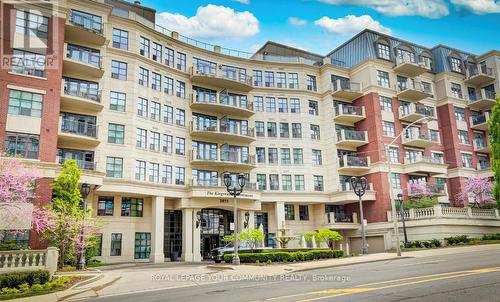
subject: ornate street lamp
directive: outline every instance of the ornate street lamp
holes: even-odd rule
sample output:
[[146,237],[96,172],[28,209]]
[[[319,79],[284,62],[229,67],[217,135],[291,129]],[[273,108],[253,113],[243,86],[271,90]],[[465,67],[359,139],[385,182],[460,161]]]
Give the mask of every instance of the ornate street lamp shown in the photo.
[[226,172],[223,176],[223,181],[228,193],[233,196],[234,214],[234,251],[233,262],[232,260],[233,265],[240,265],[240,260],[238,254],[238,226],[237,203],[237,197],[241,194],[246,183],[246,179],[244,174],[238,174],[236,184],[233,185],[233,182],[230,173]]
[[362,196],[365,194],[367,185],[367,181],[365,177],[353,177],[350,179],[350,183],[352,188],[359,199],[360,214],[361,224],[362,249],[362,254],[368,254],[368,248],[366,240],[365,228],[364,223],[364,217],[362,201]]
[[407,247],[408,245],[408,241],[407,232],[405,224],[405,212],[403,204],[403,194],[399,193],[397,195],[400,213],[401,218],[402,220],[404,236],[404,247]]
[[80,233],[80,238],[79,242],[80,246],[79,261],[77,265],[77,269],[79,270],[83,270],[85,266],[85,254],[84,239],[84,235],[85,217],[87,209],[87,198],[91,190],[91,186],[87,183],[83,183],[81,186],[81,190],[80,190],[83,202],[83,212],[81,228]]

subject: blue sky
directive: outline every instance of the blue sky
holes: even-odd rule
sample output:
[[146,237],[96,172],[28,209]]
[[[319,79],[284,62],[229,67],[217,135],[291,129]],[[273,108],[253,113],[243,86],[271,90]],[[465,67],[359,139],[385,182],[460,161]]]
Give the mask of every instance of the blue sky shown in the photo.
[[429,47],[439,44],[443,44],[477,54],[481,54],[492,49],[500,49],[500,40],[498,32],[500,28],[500,3],[490,0],[331,0],[214,0],[210,1],[192,0],[143,0],[142,5],[154,8],[158,12],[157,22],[164,26],[196,39],[230,48],[253,52],[269,40],[300,48],[320,54],[325,55],[365,27],[388,33],[396,37]]

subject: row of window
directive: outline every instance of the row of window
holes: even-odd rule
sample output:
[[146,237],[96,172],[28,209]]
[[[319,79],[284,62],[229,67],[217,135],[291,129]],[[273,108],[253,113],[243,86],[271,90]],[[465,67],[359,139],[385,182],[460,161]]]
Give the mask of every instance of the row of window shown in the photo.
[[[304,175],[293,175],[293,183],[292,180],[292,175],[288,174],[281,174],[281,191],[292,191],[294,187],[295,191],[305,191],[305,179]],[[256,174],[257,184],[259,190],[267,190],[276,191],[280,190],[280,174]],[[324,191],[323,176],[317,175],[313,175],[313,186],[314,191]],[[294,185],[292,188],[292,182]]]
[[[267,148],[267,154],[266,152],[266,148],[262,147],[256,147],[256,151],[257,163],[266,164],[266,162],[269,164],[280,164],[279,158],[280,156],[282,165],[292,165],[292,156],[293,158],[293,164],[298,165],[304,164],[303,157],[303,148],[293,148],[291,153],[291,148],[280,148],[279,151],[280,155],[278,158],[278,148]],[[313,165],[322,165],[322,154],[321,150],[312,149],[312,155],[311,160]],[[267,155],[267,162],[266,159],[266,153]]]
[[[137,101],[137,115],[145,118],[149,116],[150,119],[158,121],[162,121],[168,124],[174,124],[174,107],[164,104],[162,111],[162,106],[159,102],[153,101],[149,101],[145,98],[139,97]],[[185,110],[179,108],[175,108],[175,125],[183,127],[185,126]]]
[[[151,233],[147,232],[136,232],[134,238],[134,259],[148,259],[150,255],[151,251]],[[111,233],[110,238],[110,256],[122,256],[122,233]],[[95,256],[103,256],[102,251],[103,234],[98,234],[97,237]]]
[[[301,109],[300,98],[290,98],[290,102],[286,97],[277,97],[279,98],[271,97],[266,97],[258,96],[254,96],[254,101],[255,111],[260,112],[265,112],[296,113],[300,113]],[[317,101],[308,100],[308,111],[310,115],[319,115],[319,106]]]
[[[185,185],[185,167],[175,167],[168,165],[150,162],[148,169],[148,174],[146,173],[147,165],[146,161],[136,160],[135,169],[135,180],[146,181],[146,177],[148,176],[147,180],[150,182],[168,184]],[[174,181],[173,176],[176,176]]]
[[[267,129],[265,126],[265,122],[261,121],[255,121],[255,132],[257,137],[267,137],[274,138],[278,137],[278,128],[277,130],[278,123],[274,122],[267,122]],[[302,138],[302,127],[301,123],[291,123],[291,138]],[[280,122],[279,125],[280,138],[290,138],[290,130],[289,123]],[[320,140],[320,126],[318,125],[310,124],[310,138],[314,140]]]
[[[295,220],[295,205],[291,204],[285,204],[284,207],[285,216],[285,220]],[[307,205],[299,205],[299,220],[301,221],[305,221],[309,220],[309,206]]]

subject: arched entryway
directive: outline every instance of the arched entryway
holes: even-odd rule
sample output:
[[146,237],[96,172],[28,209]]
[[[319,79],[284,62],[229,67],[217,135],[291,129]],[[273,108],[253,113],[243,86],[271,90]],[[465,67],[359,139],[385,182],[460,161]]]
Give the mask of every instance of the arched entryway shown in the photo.
[[203,259],[210,259],[210,251],[213,249],[224,245],[223,236],[231,234],[231,229],[230,227],[234,220],[233,212],[227,210],[214,208],[201,209],[200,233],[201,235],[201,251]]

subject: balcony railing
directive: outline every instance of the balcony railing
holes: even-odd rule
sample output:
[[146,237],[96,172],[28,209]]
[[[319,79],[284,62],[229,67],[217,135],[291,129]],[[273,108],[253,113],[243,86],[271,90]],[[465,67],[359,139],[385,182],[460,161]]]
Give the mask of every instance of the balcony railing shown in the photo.
[[407,107],[402,107],[401,112],[401,117],[407,116],[413,114],[418,114],[430,117],[434,117],[435,115],[434,108],[432,107],[420,104],[411,104]]
[[255,136],[254,129],[255,128],[243,127],[238,124],[232,125],[226,122],[220,121],[213,121],[213,122],[205,124],[193,122],[191,128],[193,131],[197,131],[218,132],[223,133],[240,135],[249,137],[253,138]]
[[[196,178],[190,180],[190,185],[193,187],[220,187],[224,189],[226,189],[225,185],[223,184],[223,180],[218,178],[204,179],[196,179]],[[257,184],[255,183],[246,182],[244,189],[247,190],[256,190],[257,188]]]
[[417,81],[407,80],[408,81],[404,81],[398,82],[397,87],[398,92],[401,92],[407,90],[414,90],[428,94],[432,94],[432,89],[431,85],[427,85],[422,82]]
[[223,79],[235,81],[251,86],[252,84],[252,77],[240,72],[240,70],[236,68],[232,68],[227,66],[219,66],[219,68],[212,64],[193,64],[193,75],[202,75],[220,78]]
[[484,112],[486,113],[479,115],[471,116],[471,120],[472,126],[475,126],[486,123],[488,122],[489,118],[490,117],[488,112]]
[[335,106],[335,114],[336,116],[341,115],[349,115],[360,116],[364,116],[364,114],[363,107],[359,106],[355,106],[342,104],[338,104],[340,105]]
[[[354,192],[349,182],[343,182],[339,184],[339,191],[344,192],[352,191],[354,195]],[[372,191],[373,189],[373,184],[368,182],[366,190],[368,191]]]
[[97,89],[90,88],[84,83],[65,81],[64,84],[64,94],[89,100],[97,102],[100,102],[101,97],[100,96],[100,91]]
[[95,138],[97,137],[97,126],[94,124],[86,122],[82,122],[70,119],[62,118],[61,121],[61,131],[65,133],[69,133],[77,135],[85,136]]
[[475,138],[473,142],[474,150],[478,150],[487,148],[488,146],[487,140],[486,140],[482,138]]
[[345,156],[339,157],[339,166],[342,167],[369,167],[369,158],[367,157],[362,157],[343,155]]
[[472,103],[481,100],[486,99],[495,100],[495,92],[493,91],[482,89],[480,90],[479,90],[474,93],[469,93],[469,103]]
[[488,161],[481,161],[477,163],[477,169],[480,170],[486,170],[491,168],[490,162]]
[[337,130],[337,141],[353,140],[354,141],[366,141],[367,139],[366,131],[359,131],[353,130],[343,129],[341,130]]
[[484,75],[492,77],[494,76],[493,73],[493,69],[484,65],[479,65],[481,66],[475,65],[471,65],[473,66],[468,66],[467,71],[467,78],[470,78],[474,76],[480,75]]
[[354,221],[354,215],[352,214],[343,214],[332,212],[327,212],[329,213],[325,213],[325,223],[327,224],[340,223],[353,223]]
[[101,56],[97,53],[96,53],[84,48],[75,46],[73,45],[69,45],[68,44],[67,49],[66,57],[79,62],[93,66],[99,68],[101,68]]
[[444,164],[444,162],[443,158],[440,157],[424,156],[419,155],[419,156],[409,158],[405,158],[405,164],[420,163],[443,164]]
[[401,65],[407,63],[413,64],[417,64],[422,67],[430,70],[431,68],[430,64],[426,61],[420,58],[417,63],[417,61],[416,56],[404,55],[402,56],[397,56],[396,59],[396,65]]
[[67,158],[60,156],[57,157],[57,162],[60,164],[62,164],[68,160],[72,160],[76,162],[79,169],[86,170],[94,171],[95,169],[96,163],[92,161],[78,160],[73,159],[71,158]]
[[70,21],[72,24],[93,32],[101,34],[103,33],[103,26],[102,21],[98,21],[91,15],[81,13],[76,11],[71,11]]
[[420,185],[411,185],[409,182],[408,187],[408,194],[411,195],[431,194],[432,195],[446,195],[446,186],[443,184],[435,184],[423,183]]
[[338,79],[335,81],[333,81],[333,91],[342,91],[340,90],[348,91],[361,92],[362,86],[361,88],[361,83],[353,82],[352,82],[349,80]]
[[430,131],[421,131],[418,129],[413,129],[411,130],[406,132],[404,136],[404,141],[415,140],[423,140],[432,142],[437,143],[439,143],[439,137],[434,135],[432,135]]
[[248,110],[253,110],[253,103],[249,102],[246,98],[242,98],[242,96],[228,95],[220,95],[219,99],[219,103],[225,105],[231,106],[233,107],[237,107]]

